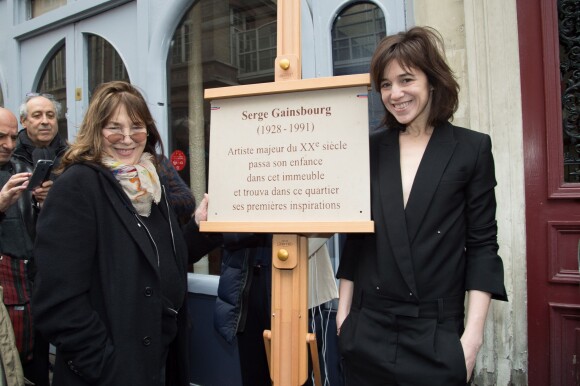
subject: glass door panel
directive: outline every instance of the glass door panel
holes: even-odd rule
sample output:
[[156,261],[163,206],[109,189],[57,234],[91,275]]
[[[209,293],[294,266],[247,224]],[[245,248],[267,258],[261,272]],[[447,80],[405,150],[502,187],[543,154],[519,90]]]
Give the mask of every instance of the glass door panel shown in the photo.
[[[169,121],[169,142],[172,161],[181,160],[174,163],[180,175],[191,187],[198,201],[206,191],[209,147],[210,105],[203,97],[203,89],[234,85],[270,82],[274,81],[274,62],[276,55],[276,41],[277,7],[275,0],[255,0],[220,2],[212,0],[202,0],[197,2],[186,14],[178,26],[173,37],[168,59],[168,94],[170,98]],[[204,263],[196,265],[196,272],[220,274],[221,253],[215,250],[209,256],[207,268]]]
[[127,70],[119,54],[111,44],[101,37],[93,34],[86,34],[87,46],[88,78],[88,98],[90,102],[93,91],[99,84],[110,81],[117,80],[130,81]]
[[[42,71],[39,86],[35,92],[52,94],[62,107],[67,106],[66,85],[66,55],[65,44],[63,43],[60,49],[58,49],[50,59]],[[62,113],[58,117],[58,128],[59,133],[62,138],[68,138],[68,127],[66,115]]]

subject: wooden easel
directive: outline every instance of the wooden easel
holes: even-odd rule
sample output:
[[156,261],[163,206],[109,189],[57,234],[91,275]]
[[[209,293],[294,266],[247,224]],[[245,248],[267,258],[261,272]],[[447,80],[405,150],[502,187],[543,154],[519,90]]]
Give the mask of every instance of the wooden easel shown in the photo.
[[[272,302],[271,331],[264,331],[266,351],[268,358],[271,378],[275,386],[286,386],[304,385],[308,376],[308,363],[307,344],[311,347],[312,359],[317,376],[315,380],[315,386],[321,386],[320,371],[318,363],[318,351],[316,347],[316,338],[309,337],[308,332],[307,286],[308,280],[308,242],[305,236],[274,234],[272,242]],[[278,2],[277,23],[277,56],[275,62],[275,82],[301,79],[301,43],[300,0],[282,0]]]
[[[326,234],[340,232],[373,232],[373,221],[347,222],[285,222],[281,219],[276,221],[266,223],[202,222],[200,231],[217,232],[252,232],[273,233],[272,250],[272,301],[271,330],[265,330],[263,336],[266,349],[272,382],[273,386],[302,386],[308,378],[308,348],[310,353],[316,386],[322,386],[316,338],[315,334],[308,332],[308,310],[307,306],[308,292],[308,234]],[[324,78],[301,80],[300,11],[300,0],[278,0],[277,33],[277,57],[275,61],[275,83],[237,86],[205,90],[205,99],[218,99],[296,91],[344,87],[370,84],[368,74],[345,76],[340,79]]]
[[[308,244],[306,236],[275,234],[273,238],[272,260],[272,304],[271,329],[264,332],[264,341],[269,360],[270,373],[274,385],[302,385],[308,377],[308,361],[307,344],[316,345],[316,339],[309,339],[308,332],[307,289],[308,261]],[[318,351],[311,348],[313,363],[318,363]],[[319,378],[315,386],[321,386]],[[320,378],[319,368],[315,370]]]

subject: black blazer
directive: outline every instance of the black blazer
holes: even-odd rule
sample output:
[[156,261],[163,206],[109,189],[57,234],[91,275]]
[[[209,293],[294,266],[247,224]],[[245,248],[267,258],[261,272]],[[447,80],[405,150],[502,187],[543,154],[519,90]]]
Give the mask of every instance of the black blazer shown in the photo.
[[376,233],[370,234],[349,235],[343,252],[337,277],[355,281],[355,295],[361,291],[371,291],[397,300],[414,302],[461,295],[467,290],[479,290],[491,293],[494,298],[507,300],[503,278],[503,265],[498,253],[497,235],[494,167],[490,136],[448,124],[435,128],[419,166],[406,207],[404,208],[400,166],[399,135],[398,130],[383,130],[372,134],[370,138],[371,210]]

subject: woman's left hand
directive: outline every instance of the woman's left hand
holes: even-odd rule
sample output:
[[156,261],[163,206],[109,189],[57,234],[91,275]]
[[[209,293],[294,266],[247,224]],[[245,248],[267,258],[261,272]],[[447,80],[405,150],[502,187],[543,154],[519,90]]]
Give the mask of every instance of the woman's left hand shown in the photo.
[[470,380],[473,372],[477,356],[482,343],[482,339],[473,338],[468,336],[464,334],[461,338],[461,344],[463,348],[464,353],[467,372],[467,378],[466,383]]
[[466,321],[465,330],[460,340],[464,351],[465,360],[467,372],[467,383],[471,377],[474,368],[477,355],[483,343],[483,339],[485,322],[491,299],[491,294],[489,293],[477,290],[468,290],[468,297],[467,317]]
[[204,196],[197,209],[195,210],[194,215],[195,221],[198,227],[199,227],[201,221],[205,221],[207,220],[208,208],[208,203],[209,197],[207,193],[204,193]]

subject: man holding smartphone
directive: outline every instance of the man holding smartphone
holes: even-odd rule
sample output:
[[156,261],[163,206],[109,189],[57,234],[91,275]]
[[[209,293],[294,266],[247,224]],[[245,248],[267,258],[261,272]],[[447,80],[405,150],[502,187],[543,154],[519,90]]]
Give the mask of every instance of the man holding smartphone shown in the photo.
[[[32,172],[36,167],[38,160],[48,160],[53,162],[55,168],[67,147],[66,143],[60,136],[58,132],[58,118],[61,112],[61,105],[51,94],[39,93],[27,93],[25,99],[19,108],[20,122],[23,129],[18,134],[17,146],[14,153],[13,158],[19,163],[27,167],[28,171]],[[36,192],[32,198],[35,208],[40,210],[40,202],[36,198],[38,194],[45,194],[41,199],[44,199],[48,190]],[[34,229],[31,230],[34,239],[35,234]]]
[[[3,288],[4,295],[3,300],[11,320],[14,331],[15,343],[19,353],[20,360],[23,364],[32,362],[33,354],[36,340],[33,335],[32,320],[30,305],[31,288],[28,276],[29,266],[33,250],[33,240],[28,229],[36,224],[36,213],[31,198],[35,197],[36,202],[42,203],[52,183],[47,181],[45,185],[29,192],[27,188],[31,172],[26,166],[18,162],[12,157],[15,150],[18,134],[18,122],[15,116],[8,110],[0,107],[0,284]],[[48,345],[45,357],[46,357],[46,375],[48,379]]]
[[[0,182],[1,186],[0,195],[0,224],[6,218],[6,213],[10,207],[18,201],[26,187],[25,183],[29,178],[31,174],[28,172],[23,172],[17,173],[11,159],[16,146],[18,123],[15,116],[9,110],[0,107]],[[0,251],[2,246],[0,242]]]

